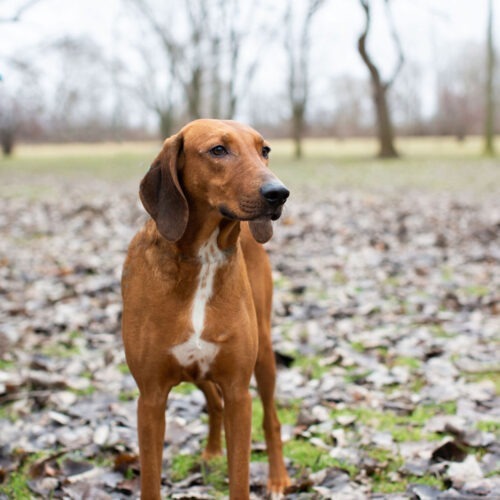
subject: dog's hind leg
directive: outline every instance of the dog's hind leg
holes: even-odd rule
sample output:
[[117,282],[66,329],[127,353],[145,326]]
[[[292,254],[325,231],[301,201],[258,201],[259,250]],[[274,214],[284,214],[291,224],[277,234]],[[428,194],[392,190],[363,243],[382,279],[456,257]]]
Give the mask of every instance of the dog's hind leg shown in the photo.
[[218,388],[215,383],[208,381],[196,382],[197,387],[204,393],[207,403],[207,407],[209,418],[209,428],[207,445],[203,453],[203,460],[209,460],[214,457],[222,455],[221,432],[223,420],[223,409],[222,398]]

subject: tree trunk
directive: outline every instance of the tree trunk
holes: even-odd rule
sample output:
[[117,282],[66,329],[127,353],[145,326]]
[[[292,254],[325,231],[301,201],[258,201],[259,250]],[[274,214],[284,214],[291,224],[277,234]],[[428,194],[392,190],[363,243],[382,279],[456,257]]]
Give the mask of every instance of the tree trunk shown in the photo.
[[188,102],[188,111],[189,117],[192,121],[201,117],[201,105],[202,79],[203,73],[202,68],[199,66],[193,69],[192,75],[189,87],[187,90]]
[[389,105],[387,99],[387,92],[388,88],[379,81],[377,85],[372,82],[374,86],[374,101],[376,104],[377,130],[379,145],[379,151],[378,156],[382,158],[391,158],[398,157],[398,154],[394,146],[394,134],[392,124],[390,117]]
[[302,158],[303,152],[302,145],[302,141],[304,126],[305,105],[301,103],[294,103],[292,113],[292,135],[294,143],[294,157],[298,159]]
[[394,158],[399,156],[394,144],[394,134],[390,112],[388,104],[387,93],[402,63],[402,58],[400,55],[400,62],[393,78],[387,82],[383,82],[378,69],[375,65],[368,53],[366,43],[371,21],[371,15],[370,6],[367,0],[360,0],[362,6],[365,13],[365,28],[358,40],[358,51],[363,61],[368,68],[371,80],[373,92],[373,99],[376,113],[377,133],[379,144],[379,151],[378,156],[382,158]]
[[493,1],[489,0],[487,35],[487,72],[485,100],[485,125],[484,136],[485,144],[484,151],[487,156],[494,156],[495,152],[494,145],[494,95],[493,82],[494,78],[495,59],[493,39]]
[[15,140],[15,133],[11,130],[2,130],[0,133],[0,140],[1,144],[2,152],[5,157],[9,157],[12,153],[14,148]]
[[172,110],[165,110],[167,111],[162,111],[158,113],[159,117],[159,125],[160,133],[162,140],[166,138],[171,136],[173,132],[174,119]]

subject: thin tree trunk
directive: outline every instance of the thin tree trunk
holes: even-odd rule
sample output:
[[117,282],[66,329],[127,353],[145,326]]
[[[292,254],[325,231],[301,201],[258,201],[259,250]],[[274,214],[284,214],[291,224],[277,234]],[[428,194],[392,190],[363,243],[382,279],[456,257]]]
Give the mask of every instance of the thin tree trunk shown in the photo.
[[300,103],[296,103],[293,107],[292,116],[292,126],[293,128],[292,133],[294,144],[294,157],[298,159],[302,158],[303,154],[302,141],[303,136],[304,122],[305,106]]
[[492,156],[495,154],[494,143],[494,91],[493,86],[495,63],[495,59],[493,39],[493,1],[489,0],[487,35],[487,69],[485,111],[485,129],[484,133],[485,145],[484,151],[486,155]]
[[358,40],[358,50],[363,61],[369,70],[371,81],[376,115],[377,133],[379,144],[379,151],[378,156],[382,158],[393,158],[399,156],[394,144],[394,134],[388,102],[387,93],[402,63],[402,58],[400,55],[400,63],[394,76],[389,82],[384,83],[381,78],[380,73],[370,57],[367,50],[366,43],[371,21],[371,14],[369,5],[366,0],[360,0],[365,13],[365,28]]
[[172,135],[174,122],[173,112],[170,108],[170,110],[164,110],[158,111],[159,121],[160,134],[162,139],[164,139]]
[[11,130],[2,130],[0,133],[0,140],[3,156],[7,157],[11,156],[14,148],[15,138],[15,133]]

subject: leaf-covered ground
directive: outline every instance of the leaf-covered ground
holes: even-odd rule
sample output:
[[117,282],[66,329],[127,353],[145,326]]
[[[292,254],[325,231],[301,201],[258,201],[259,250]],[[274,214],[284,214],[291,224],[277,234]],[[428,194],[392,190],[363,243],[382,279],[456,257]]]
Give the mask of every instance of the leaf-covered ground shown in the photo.
[[[371,193],[345,190],[328,193],[306,192],[292,198],[268,248],[273,262],[275,286],[273,339],[279,365],[277,400],[282,421],[287,465],[294,484],[286,498],[420,498],[500,498],[499,390],[500,284],[500,199],[418,192]],[[134,498],[139,494],[135,405],[137,390],[126,366],[120,338],[120,272],[127,244],[145,217],[132,190],[103,183],[51,186],[52,196],[41,199],[19,196],[2,200],[0,222],[0,498]],[[169,399],[167,433],[164,457],[163,494],[169,498],[216,498],[228,493],[224,460],[204,465],[200,457],[208,425],[202,395],[190,385],[181,385]],[[264,497],[267,470],[259,404],[255,399],[251,479],[254,498]]]

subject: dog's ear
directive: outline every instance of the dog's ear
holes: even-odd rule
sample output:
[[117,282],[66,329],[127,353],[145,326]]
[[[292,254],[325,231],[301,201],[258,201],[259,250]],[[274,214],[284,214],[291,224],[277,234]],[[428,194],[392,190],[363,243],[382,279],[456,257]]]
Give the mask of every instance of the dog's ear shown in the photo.
[[271,220],[264,220],[262,221],[249,221],[249,227],[252,235],[257,242],[262,243],[266,243],[271,238],[273,234],[273,229]]
[[169,241],[174,242],[179,240],[185,232],[189,214],[187,201],[179,181],[179,159],[183,146],[183,138],[181,134],[167,138],[161,151],[142,180],[140,186],[140,198],[144,207],[154,220],[161,235]]

